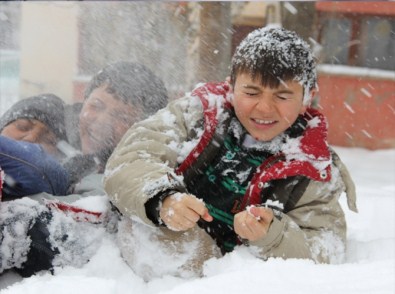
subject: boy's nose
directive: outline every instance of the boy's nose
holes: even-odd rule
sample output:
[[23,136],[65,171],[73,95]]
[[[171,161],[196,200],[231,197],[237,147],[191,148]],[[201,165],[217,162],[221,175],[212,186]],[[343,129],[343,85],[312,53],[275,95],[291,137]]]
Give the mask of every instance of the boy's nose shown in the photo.
[[260,98],[256,106],[257,109],[262,112],[271,112],[273,109],[273,104],[270,98],[265,96],[264,96]]

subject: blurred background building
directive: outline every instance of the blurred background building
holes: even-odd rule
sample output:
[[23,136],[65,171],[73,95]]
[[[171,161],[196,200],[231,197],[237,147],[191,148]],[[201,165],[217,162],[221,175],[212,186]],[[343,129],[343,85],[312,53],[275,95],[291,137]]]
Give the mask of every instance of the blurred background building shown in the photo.
[[285,2],[149,2],[120,1],[84,2],[64,1],[0,2],[0,114],[19,99],[45,92],[53,92],[69,103],[83,100],[84,86],[91,76],[107,64],[119,60],[139,61],[153,70],[164,80],[172,98],[177,98],[200,82],[225,79],[229,74],[230,59],[237,44],[252,30],[270,24],[276,24],[295,31],[310,43],[319,62],[319,94],[314,104],[327,115],[329,122],[329,139],[331,144],[375,149],[380,148],[395,148],[395,1],[379,2]]

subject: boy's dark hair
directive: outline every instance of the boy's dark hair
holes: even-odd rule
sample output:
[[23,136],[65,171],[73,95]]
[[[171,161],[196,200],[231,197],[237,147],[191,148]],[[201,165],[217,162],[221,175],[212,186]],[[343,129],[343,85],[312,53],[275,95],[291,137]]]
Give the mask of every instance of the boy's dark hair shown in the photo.
[[95,89],[103,85],[107,85],[106,91],[121,100],[132,105],[141,110],[141,116],[145,117],[154,113],[165,106],[166,106],[168,98],[166,89],[161,79],[145,66],[138,63],[122,61],[107,65],[92,78],[85,91],[84,98],[86,99],[91,93]]
[[238,74],[247,73],[251,75],[253,79],[260,78],[262,85],[272,87],[278,87],[282,81],[294,80],[300,82],[304,89],[304,104],[308,103],[311,98],[309,92],[316,87],[316,64],[309,45],[294,32],[282,28],[266,27],[251,32],[240,44],[236,49],[232,59],[231,76],[231,84],[234,85]]

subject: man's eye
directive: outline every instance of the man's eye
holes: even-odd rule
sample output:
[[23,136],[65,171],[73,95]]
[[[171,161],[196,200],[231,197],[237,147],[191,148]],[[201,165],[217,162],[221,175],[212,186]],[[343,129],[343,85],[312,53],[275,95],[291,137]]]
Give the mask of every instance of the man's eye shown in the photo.
[[259,93],[251,92],[246,92],[244,93],[248,96],[255,96]]
[[91,109],[96,110],[101,110],[105,108],[105,106],[102,101],[101,101],[97,99],[94,100],[89,102],[89,104],[88,104]]
[[99,105],[94,103],[90,103],[87,108],[88,109],[91,111],[98,111],[100,110],[100,106]]

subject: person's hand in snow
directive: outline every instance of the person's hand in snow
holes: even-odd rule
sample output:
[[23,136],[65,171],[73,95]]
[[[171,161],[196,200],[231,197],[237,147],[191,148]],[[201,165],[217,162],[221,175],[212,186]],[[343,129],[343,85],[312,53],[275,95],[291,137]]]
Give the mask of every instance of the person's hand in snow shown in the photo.
[[201,218],[206,221],[211,222],[213,219],[211,215],[209,214],[204,202],[197,198],[193,195],[180,193],[176,193],[169,196],[164,199],[160,211],[160,218],[169,229],[176,231],[184,231],[193,228],[199,220]]
[[274,217],[272,209],[263,207],[256,207],[252,206],[243,211],[236,214],[234,218],[234,229],[236,233],[242,238],[251,241],[255,241],[261,239],[265,237],[268,231]]

